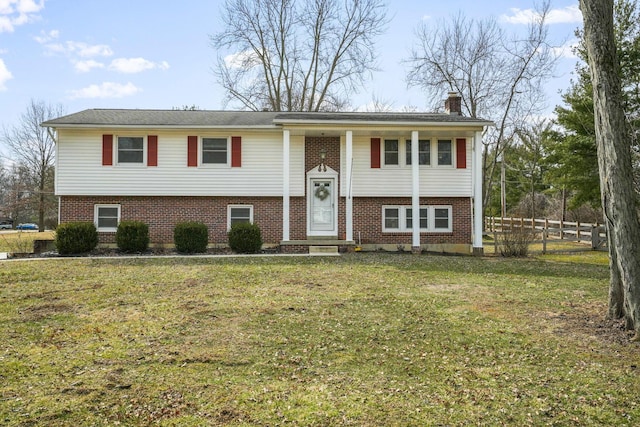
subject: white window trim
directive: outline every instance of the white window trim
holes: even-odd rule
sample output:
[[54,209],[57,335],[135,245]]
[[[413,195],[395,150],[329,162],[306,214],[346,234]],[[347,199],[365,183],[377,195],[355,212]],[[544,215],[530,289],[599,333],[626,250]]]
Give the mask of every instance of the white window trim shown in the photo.
[[[448,205],[430,205],[429,218],[430,222],[429,226],[431,231],[440,233],[443,232],[452,232],[452,206]],[[448,228],[435,228],[435,209],[448,209]]]
[[[420,209],[427,209],[427,214],[428,228],[420,228],[420,233],[449,233],[453,232],[452,227],[452,205],[420,205]],[[383,233],[411,233],[412,229],[406,227],[407,211],[413,207],[409,205],[383,205],[381,211],[382,222],[381,223]],[[398,209],[399,213],[399,228],[387,228],[385,224],[385,209]],[[435,228],[435,209],[448,209],[448,222],[449,226],[446,228]]]
[[249,208],[249,219],[251,224],[253,224],[254,220],[254,207],[253,205],[245,204],[229,204],[231,205],[227,205],[227,230],[228,232],[231,228],[231,213],[232,209],[237,208]]
[[95,204],[94,207],[94,223],[98,232],[116,232],[118,227],[104,227],[100,228],[98,218],[99,220],[98,214],[100,208],[117,208],[117,223],[119,224],[121,220],[121,204]]
[[[419,141],[429,141],[429,165],[418,164],[420,168],[432,168],[438,165],[434,165],[434,151],[438,151],[437,150],[437,143],[434,150],[434,142],[433,138],[419,138],[418,143],[418,149],[419,147]],[[407,155],[406,144],[407,142],[411,144],[412,141],[411,138],[406,138],[403,150],[404,151],[403,156],[404,162],[404,166],[409,167],[413,166],[411,164],[406,162]],[[437,153],[435,157],[437,163]]]
[[[432,157],[432,160],[435,160],[435,166],[441,168],[455,168],[456,162],[456,149],[455,144],[456,138],[435,138],[435,144],[432,145],[432,149],[434,148],[433,145],[435,145],[435,156]],[[445,165],[440,165],[438,157],[439,152],[438,141],[449,141],[451,149],[451,164]],[[433,154],[433,149],[432,152]]]
[[[198,137],[198,163],[201,167],[210,168],[221,168],[230,167],[231,161],[231,137],[229,136],[203,135]],[[226,163],[203,163],[203,147],[204,149],[203,139],[226,139],[227,143],[226,151],[227,157],[226,155],[227,160]]]
[[[381,158],[381,166],[388,168],[398,168],[404,166],[402,158],[404,151],[401,143],[402,139],[400,138],[388,137],[390,138],[381,138],[381,148],[380,152]],[[386,164],[386,140],[393,140],[397,141],[398,145],[398,164]]]
[[[120,135],[115,135],[115,155],[114,153],[115,160],[115,164],[122,167],[143,167],[147,166],[148,156],[147,150],[148,144],[147,139],[147,135],[124,134]],[[119,157],[119,138],[125,138],[129,137],[134,138],[143,138],[143,155],[142,162],[138,163],[134,162],[120,162]]]

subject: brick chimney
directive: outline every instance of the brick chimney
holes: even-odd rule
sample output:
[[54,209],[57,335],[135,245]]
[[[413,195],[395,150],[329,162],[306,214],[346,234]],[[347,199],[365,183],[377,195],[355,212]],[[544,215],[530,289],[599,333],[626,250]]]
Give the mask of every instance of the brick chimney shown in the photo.
[[461,104],[461,98],[457,92],[449,92],[448,97],[445,101],[445,112],[452,115],[462,115]]

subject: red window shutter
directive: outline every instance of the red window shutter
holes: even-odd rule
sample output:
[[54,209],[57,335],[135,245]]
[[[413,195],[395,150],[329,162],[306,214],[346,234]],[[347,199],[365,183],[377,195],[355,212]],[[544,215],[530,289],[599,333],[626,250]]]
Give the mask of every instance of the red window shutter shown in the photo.
[[187,167],[197,167],[198,159],[198,136],[188,136],[188,162]]
[[466,139],[456,139],[456,167],[460,169],[466,169]]
[[156,135],[148,135],[147,140],[147,151],[148,157],[147,162],[147,166],[157,166],[157,160],[158,138]]
[[113,135],[106,135],[106,134],[102,136],[102,166],[109,166],[113,165]]
[[371,138],[371,168],[380,168],[381,166],[380,162],[381,154],[380,149],[381,151],[381,142],[380,138]]
[[231,167],[241,167],[241,156],[242,152],[241,147],[241,136],[233,136],[231,139]]

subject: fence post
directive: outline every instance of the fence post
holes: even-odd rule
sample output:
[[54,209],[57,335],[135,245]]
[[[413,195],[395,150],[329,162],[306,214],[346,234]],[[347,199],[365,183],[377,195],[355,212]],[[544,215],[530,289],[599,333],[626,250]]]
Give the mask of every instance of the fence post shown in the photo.
[[544,228],[542,232],[542,238],[543,242],[542,253],[543,255],[546,254],[547,248],[547,231],[546,227]]
[[560,240],[563,240],[564,238],[564,221],[561,217],[560,222]]
[[494,255],[497,255],[498,251],[498,235],[497,231],[494,231]]
[[596,225],[592,225],[591,232],[591,242],[592,250],[598,249],[599,245],[599,228],[596,223]]
[[577,221],[576,231],[577,241],[580,242],[581,240],[581,233],[580,226],[581,228],[580,221]]

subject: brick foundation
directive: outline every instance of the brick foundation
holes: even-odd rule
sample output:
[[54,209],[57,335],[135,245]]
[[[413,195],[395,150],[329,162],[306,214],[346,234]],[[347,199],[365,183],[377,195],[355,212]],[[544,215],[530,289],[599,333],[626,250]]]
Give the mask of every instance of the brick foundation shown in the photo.
[[[197,221],[205,223],[209,229],[209,243],[227,243],[227,205],[232,204],[249,204],[254,206],[254,222],[260,226],[264,243],[278,243],[282,236],[282,198],[276,197],[142,197],[104,197],[62,196],[60,206],[60,219],[62,223],[73,221],[94,221],[94,204],[121,204],[121,220],[138,220],[148,223],[151,243],[160,244],[173,243],[173,229],[177,223],[185,221]],[[100,243],[115,243],[115,233],[99,233]]]
[[[60,222],[94,221],[94,204],[121,204],[121,220],[139,220],[148,224],[151,242],[157,244],[169,244],[173,242],[173,230],[176,224],[183,221],[197,221],[205,223],[209,228],[209,241],[213,244],[225,244],[227,240],[227,205],[232,204],[245,204],[254,206],[254,222],[260,226],[264,242],[268,244],[279,244],[282,237],[282,199],[278,197],[109,197],[61,196]],[[382,205],[411,205],[411,198],[354,198],[353,204],[354,214],[353,223],[354,239],[364,245],[370,244],[383,245],[403,245],[410,251],[412,242],[411,232],[393,233],[382,233]],[[421,198],[421,205],[451,205],[453,210],[452,233],[421,233],[421,244],[440,245],[471,244],[471,206],[469,198]],[[295,240],[306,240],[306,199],[302,197],[292,197],[290,203],[291,208],[290,221],[290,239]],[[338,215],[339,229],[339,239],[344,239],[345,230],[345,199],[340,197]],[[100,243],[115,243],[115,233],[100,233]]]

